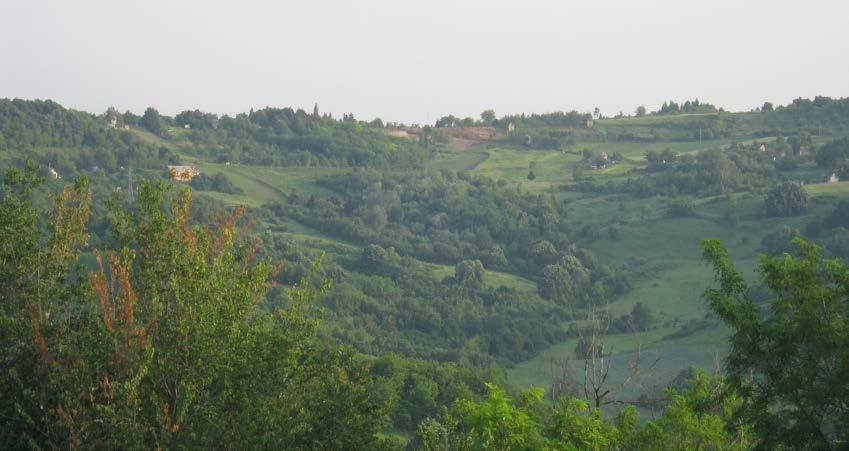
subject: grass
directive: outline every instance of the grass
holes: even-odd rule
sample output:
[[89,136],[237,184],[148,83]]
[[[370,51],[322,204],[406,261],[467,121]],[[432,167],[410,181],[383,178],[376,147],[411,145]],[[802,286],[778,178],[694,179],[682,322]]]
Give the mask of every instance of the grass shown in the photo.
[[464,140],[452,139],[448,144],[437,149],[435,157],[426,163],[427,168],[432,169],[469,170],[475,169],[481,163],[489,157],[489,153],[485,151],[483,146],[479,144],[474,144]]
[[806,184],[805,189],[809,195],[814,196],[839,195],[849,195],[849,181],[843,181],[845,182],[829,183]]
[[596,142],[592,141],[584,142],[579,142],[568,149],[580,151],[587,150],[598,152],[604,151],[611,155],[618,152],[628,159],[645,160],[645,155],[649,152],[662,152],[668,149],[674,152],[681,153],[691,153],[726,145],[733,140],[727,139],[721,139],[717,140],[689,141],[666,141],[646,143],[626,141],[620,142]]
[[[556,151],[493,147],[486,150],[490,157],[476,166],[472,173],[486,176],[496,179],[503,179],[512,183],[521,183],[523,187],[533,192],[540,192],[571,180],[573,164],[581,161],[582,157],[564,152]],[[533,171],[536,176],[535,180],[528,180],[531,162],[536,163]]]
[[[490,270],[486,270],[484,277],[484,285],[496,288],[500,286],[505,286],[521,292],[536,294],[536,284],[530,280],[520,276],[508,273]],[[430,269],[437,280],[441,280],[447,277],[453,277],[455,272],[455,268],[449,265],[445,265],[427,262],[423,264]]]
[[[615,387],[622,384],[626,377],[634,375],[633,367],[638,368],[637,376],[613,395],[619,399],[634,399],[643,394],[656,394],[683,370],[692,367],[713,370],[718,367],[726,353],[728,331],[723,328],[712,328],[683,338],[667,340],[662,340],[672,329],[660,329],[635,335],[625,334],[608,336],[605,341],[606,345],[613,353],[609,358],[610,364],[609,387]],[[584,360],[575,359],[574,352],[577,338],[552,346],[540,353],[537,357],[507,369],[506,374],[510,382],[521,387],[547,387],[552,381],[562,363],[568,359],[571,377],[580,384],[583,379]]]
[[[725,352],[727,329],[714,327],[678,340],[661,340],[664,336],[678,329],[671,325],[705,318],[707,308],[701,296],[705,289],[714,284],[712,269],[700,259],[699,243],[706,237],[716,237],[722,240],[729,250],[738,270],[750,281],[755,281],[763,237],[786,226],[802,230],[811,218],[827,216],[837,200],[849,194],[849,182],[806,185],[809,194],[817,200],[809,203],[809,210],[805,216],[782,218],[767,218],[762,215],[763,195],[738,193],[736,202],[741,221],[733,225],[724,219],[726,204],[723,196],[695,199],[696,216],[688,218],[669,218],[666,214],[671,198],[640,198],[629,196],[575,194],[568,198],[568,220],[577,229],[588,226],[593,230],[605,230],[609,224],[618,224],[620,237],[612,240],[604,232],[594,239],[578,238],[582,243],[596,254],[600,261],[617,266],[632,266],[638,276],[631,291],[610,303],[611,315],[616,316],[627,314],[638,301],[654,311],[659,329],[633,337],[629,335],[613,335],[608,337],[615,353],[614,357],[625,363],[634,357],[633,351],[639,342],[645,351],[657,354],[661,358],[653,369],[653,376],[623,392],[623,396],[637,395],[637,390],[653,390],[664,385],[680,371],[692,366],[712,369]],[[552,379],[553,358],[572,357],[576,341],[572,339],[555,345],[543,351],[534,358],[516,365],[507,371],[508,380],[519,386],[546,386]],[[621,369],[613,369],[613,380],[624,377],[628,366],[624,363]]]
[[138,127],[133,126],[129,128],[129,132],[141,139],[143,142],[154,145],[171,149],[175,149],[176,147],[174,143],[148,131]]
[[317,182],[320,178],[329,175],[340,173],[342,169],[319,167],[268,167],[245,165],[228,165],[203,162],[197,161],[196,165],[201,172],[211,176],[223,172],[237,188],[241,188],[245,193],[241,195],[236,195],[208,192],[203,192],[221,200],[228,204],[243,204],[256,206],[279,199],[282,196],[296,190],[303,194],[329,194],[327,190],[319,186]]

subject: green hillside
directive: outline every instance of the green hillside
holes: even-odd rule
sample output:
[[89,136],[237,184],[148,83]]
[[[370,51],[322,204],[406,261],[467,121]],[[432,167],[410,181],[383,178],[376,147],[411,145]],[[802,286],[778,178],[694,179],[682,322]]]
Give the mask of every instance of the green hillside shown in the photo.
[[[452,116],[440,119],[435,128],[408,129],[416,139],[389,137],[382,122],[365,122],[284,108],[268,108],[232,117],[189,111],[170,118],[148,109],[143,116],[112,111],[97,115],[70,110],[52,102],[0,101],[0,163],[9,168],[32,167],[47,182],[31,193],[35,206],[46,209],[65,181],[86,177],[94,200],[88,225],[92,237],[81,262],[97,269],[95,249],[109,249],[122,239],[115,208],[135,214],[155,214],[133,210],[162,189],[162,204],[186,188],[193,192],[190,223],[208,227],[221,221],[221,211],[246,211],[231,225],[245,230],[233,235],[236,261],[250,254],[264,261],[280,261],[267,294],[257,299],[264,312],[305,308],[316,315],[313,345],[322,350],[341,349],[370,364],[370,393],[392,407],[381,433],[400,440],[414,436],[420,423],[460,399],[485,399],[490,381],[517,395],[529,387],[540,387],[549,399],[565,384],[572,396],[582,397],[586,365],[594,362],[587,343],[603,343],[614,404],[635,404],[646,419],[665,404],[663,389],[690,376],[692,368],[719,370],[731,332],[703,297],[717,283],[699,245],[707,238],[719,238],[730,251],[730,258],[747,281],[757,281],[763,256],[792,252],[796,235],[821,245],[827,257],[849,258],[849,113],[844,99],[800,102],[765,112],[648,113],[641,117],[596,118],[577,112],[460,120],[461,130],[443,130],[458,121]],[[310,307],[299,306],[298,292],[282,289],[300,282],[326,288]],[[170,180],[168,165],[192,166],[199,172],[191,181]],[[745,294],[762,303],[770,296],[762,285],[754,282]]]

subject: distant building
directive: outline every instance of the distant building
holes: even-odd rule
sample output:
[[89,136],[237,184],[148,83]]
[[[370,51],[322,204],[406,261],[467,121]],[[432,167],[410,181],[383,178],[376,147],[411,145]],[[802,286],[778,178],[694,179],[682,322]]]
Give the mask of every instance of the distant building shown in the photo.
[[602,151],[602,152],[593,156],[591,160],[591,165],[593,169],[601,169],[606,168],[609,162],[609,158],[606,152]]
[[168,165],[168,170],[171,180],[182,182],[188,182],[201,173],[196,168],[192,166],[176,165]]
[[759,151],[761,152],[765,152],[766,150],[766,144],[762,143],[761,143],[759,147]]
[[515,125],[513,122],[509,122],[507,125],[507,132],[510,133],[514,132],[515,130]]
[[586,127],[588,128],[592,128],[594,123],[592,118],[590,118],[586,120]]
[[828,179],[828,183],[836,183],[840,181],[839,178],[836,173],[832,173],[830,177]]
[[61,179],[61,177],[55,169],[51,168],[48,169],[51,176],[55,179]]
[[809,146],[800,146],[799,151],[799,155],[801,156],[805,156],[809,154],[810,153],[810,149]]

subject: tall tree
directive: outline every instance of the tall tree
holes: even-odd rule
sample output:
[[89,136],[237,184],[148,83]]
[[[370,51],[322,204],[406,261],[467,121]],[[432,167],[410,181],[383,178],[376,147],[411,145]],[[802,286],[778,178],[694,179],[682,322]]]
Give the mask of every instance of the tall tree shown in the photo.
[[490,109],[483,111],[480,116],[481,117],[481,121],[486,125],[490,125],[491,123],[495,121],[496,117],[494,110]]
[[807,194],[804,188],[800,183],[791,181],[785,181],[780,184],[775,186],[768,194],[765,203],[766,214],[771,217],[780,216],[792,216],[799,215],[805,212],[807,207]]
[[327,285],[317,291],[305,282],[289,290],[285,307],[269,311],[258,306],[273,283],[276,267],[268,260],[252,261],[260,242],[247,238],[239,220],[243,209],[224,215],[211,227],[194,226],[189,221],[190,194],[187,190],[172,196],[162,184],[143,183],[138,190],[138,204],[126,209],[117,199],[113,203],[113,235],[117,245],[104,251],[94,250],[96,269],[89,273],[75,262],[86,239],[89,195],[83,180],[66,188],[55,199],[49,235],[39,229],[38,216],[29,199],[35,171],[8,173],[0,213],[0,360],[5,370],[0,375],[0,447],[111,448],[309,447],[335,449],[361,449],[375,446],[375,433],[383,419],[383,406],[371,400],[366,384],[367,366],[341,350],[316,348],[311,340],[318,320],[314,299]]
[[736,271],[727,251],[718,240],[713,239],[702,242],[703,257],[714,266],[718,287],[706,290],[705,297],[710,307],[733,331],[726,366],[731,386],[739,392],[744,401],[738,412],[743,422],[752,426],[759,439],[759,446],[764,449],[788,448],[823,449],[843,448],[849,439],[849,403],[849,326],[849,269],[839,260],[824,260],[818,247],[797,237],[795,254],[776,257],[763,256],[759,268],[763,284],[771,290],[773,297],[766,302],[758,303],[750,297],[747,285],[740,273]]
[[140,125],[149,131],[153,133],[158,134],[163,131],[163,126],[162,119],[156,109],[149,107],[145,111],[142,117],[139,122]]

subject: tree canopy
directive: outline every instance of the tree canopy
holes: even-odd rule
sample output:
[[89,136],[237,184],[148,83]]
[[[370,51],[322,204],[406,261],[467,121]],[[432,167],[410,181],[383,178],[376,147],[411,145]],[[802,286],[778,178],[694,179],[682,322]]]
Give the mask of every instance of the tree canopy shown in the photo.
[[827,449],[839,448],[849,440],[849,406],[845,403],[849,393],[849,307],[846,294],[849,290],[849,269],[839,260],[823,260],[819,247],[797,237],[795,253],[776,257],[763,256],[759,268],[762,282],[771,291],[771,297],[763,303],[752,299],[747,284],[731,262],[727,251],[718,240],[705,240],[702,245],[703,257],[714,266],[718,287],[709,289],[704,293],[709,306],[732,330],[729,353],[726,362],[730,386],[739,392],[743,402],[736,410],[739,419],[752,427],[763,449],[773,449],[781,447]]

